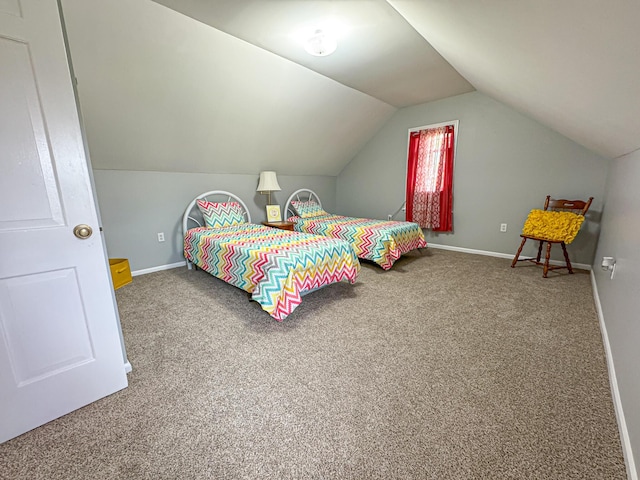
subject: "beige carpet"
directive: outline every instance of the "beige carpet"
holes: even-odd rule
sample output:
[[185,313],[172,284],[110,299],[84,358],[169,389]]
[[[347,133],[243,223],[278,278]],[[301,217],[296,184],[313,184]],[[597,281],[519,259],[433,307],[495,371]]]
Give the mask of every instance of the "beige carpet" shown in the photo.
[[310,294],[283,324],[273,320],[244,292],[203,273],[182,268],[138,277],[116,292],[132,369],[128,388],[0,446],[0,479],[621,479],[626,477],[609,385],[603,348],[588,273],[553,273],[545,280],[539,267],[524,265],[509,269],[510,260],[431,249],[405,256],[388,273],[371,264],[363,264],[357,285],[337,284]]

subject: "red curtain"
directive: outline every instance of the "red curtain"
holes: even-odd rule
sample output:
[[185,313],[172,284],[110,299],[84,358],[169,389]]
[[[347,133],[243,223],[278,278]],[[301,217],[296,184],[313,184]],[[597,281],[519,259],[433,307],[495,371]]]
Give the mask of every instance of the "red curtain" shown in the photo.
[[415,193],[416,171],[418,160],[418,151],[420,136],[420,132],[410,132],[409,144],[408,163],[407,174],[405,216],[407,221],[413,221],[413,206]]
[[409,143],[406,197],[406,220],[418,222],[421,227],[443,232],[452,231],[452,223],[454,136],[454,125],[440,127],[411,133]]
[[453,227],[452,217],[453,189],[453,171],[454,149],[454,127],[451,125],[445,127],[445,138],[443,144],[442,161],[444,162],[442,187],[440,193],[440,224],[438,228],[434,228],[434,231],[452,231]]

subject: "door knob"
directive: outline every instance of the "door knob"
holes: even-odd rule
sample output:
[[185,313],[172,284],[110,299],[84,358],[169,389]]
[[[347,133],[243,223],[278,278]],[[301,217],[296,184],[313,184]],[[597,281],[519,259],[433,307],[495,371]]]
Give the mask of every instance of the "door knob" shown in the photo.
[[79,224],[74,228],[73,232],[76,237],[80,239],[85,239],[89,238],[92,234],[92,229],[89,225],[83,224]]

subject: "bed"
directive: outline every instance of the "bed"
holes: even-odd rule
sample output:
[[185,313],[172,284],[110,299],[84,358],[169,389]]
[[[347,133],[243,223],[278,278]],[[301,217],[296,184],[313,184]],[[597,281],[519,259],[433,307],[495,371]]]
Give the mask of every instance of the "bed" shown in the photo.
[[301,189],[296,191],[290,196],[285,205],[285,217],[289,222],[293,222],[295,231],[315,234],[345,240],[352,244],[358,258],[369,260],[374,262],[386,270],[390,269],[396,260],[404,254],[416,249],[423,248],[427,246],[422,230],[418,224],[410,222],[349,217],[331,214],[324,211],[319,198],[316,193],[308,189]]
[[251,294],[251,298],[276,320],[282,321],[301,303],[303,295],[324,286],[341,281],[355,282],[360,266],[359,261],[351,245],[347,242],[315,235],[283,230],[251,223],[250,214],[244,202],[233,194],[225,191],[215,190],[200,194],[188,205],[183,216],[184,254],[189,269],[195,266],[226,282]]

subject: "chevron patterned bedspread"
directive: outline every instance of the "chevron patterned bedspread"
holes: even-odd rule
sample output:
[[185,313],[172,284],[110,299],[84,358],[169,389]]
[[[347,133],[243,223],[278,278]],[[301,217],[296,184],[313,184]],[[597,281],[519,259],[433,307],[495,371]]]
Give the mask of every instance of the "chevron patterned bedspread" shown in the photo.
[[185,236],[184,245],[185,258],[208,273],[250,293],[255,301],[276,320],[283,321],[301,302],[301,295],[316,288],[344,280],[355,283],[360,264],[351,245],[345,241],[277,229],[260,225],[246,223],[212,229],[201,227],[188,230]]
[[345,240],[352,244],[358,257],[373,261],[386,270],[390,269],[395,261],[402,255],[414,249],[426,247],[427,243],[421,228],[415,222],[387,221],[349,217],[330,214],[308,218],[292,217],[287,220],[295,222],[294,230]]

